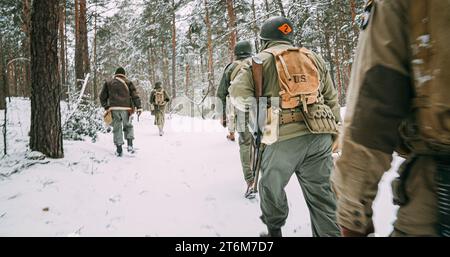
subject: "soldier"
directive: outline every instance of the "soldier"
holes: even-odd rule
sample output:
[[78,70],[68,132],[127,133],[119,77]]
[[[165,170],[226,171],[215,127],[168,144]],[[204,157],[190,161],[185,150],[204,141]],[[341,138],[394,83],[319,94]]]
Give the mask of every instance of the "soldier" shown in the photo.
[[111,112],[114,144],[116,145],[116,155],[120,157],[123,153],[122,145],[124,144],[124,136],[127,141],[127,152],[134,153],[133,143],[134,137],[134,133],[132,121],[132,115],[135,111],[139,117],[142,111],[140,97],[138,96],[136,88],[131,81],[126,78],[126,71],[121,67],[116,70],[116,71],[113,79],[105,82],[99,97],[102,107],[105,108],[106,112]]
[[[324,61],[316,54],[304,48],[297,48],[292,45],[293,25],[287,18],[277,16],[270,18],[262,24],[260,35],[262,51],[252,58],[252,65],[242,68],[237,76],[232,82],[229,90],[233,105],[241,111],[250,110],[250,122],[252,126],[257,125],[256,136],[259,128],[263,134],[262,141],[263,145],[259,191],[262,214],[261,218],[268,228],[268,236],[282,236],[281,228],[285,223],[288,213],[288,203],[284,189],[291,177],[295,173],[303,191],[310,213],[313,236],[339,236],[339,229],[336,223],[335,210],[335,199],[330,187],[329,178],[333,165],[332,154],[333,135],[337,135],[337,124],[340,120],[339,108],[337,94]],[[266,108],[255,108],[255,95],[258,103],[269,102]],[[265,120],[261,122],[260,118],[264,116]],[[260,154],[256,151],[255,156]]]
[[163,136],[164,133],[163,128],[164,130],[165,118],[165,109],[166,105],[170,100],[170,99],[166,91],[162,88],[161,83],[159,81],[155,83],[155,88],[151,91],[150,98],[151,111],[154,116],[155,116],[155,120],[154,124],[158,126],[160,136]]
[[383,173],[390,168],[394,149],[407,159],[399,169],[400,177],[393,182],[394,202],[400,206],[391,236],[450,236],[450,187],[450,92],[449,88],[450,73],[444,71],[450,67],[450,1],[432,0],[377,0],[367,2],[365,9],[365,18],[362,24],[362,30],[351,78],[342,144],[342,155],[337,162],[336,170],[332,177],[332,184],[338,199],[337,219],[343,236],[366,236],[374,231],[372,205]]
[[239,41],[235,47],[235,61],[227,65],[224,71],[217,93],[217,97],[221,100],[223,108],[221,123],[225,127],[227,125],[230,133],[227,137],[234,142],[234,132],[237,126],[239,137],[240,158],[245,180],[247,184],[247,188],[244,195],[247,198],[254,198],[255,194],[252,189],[254,182],[254,177],[251,168],[251,159],[250,161],[251,152],[252,136],[248,129],[247,125],[248,115],[246,117],[245,113],[240,113],[237,115],[238,110],[233,107],[229,99],[229,94],[228,90],[230,86],[230,82],[235,78],[240,68],[242,68],[252,55],[252,47],[249,41]]

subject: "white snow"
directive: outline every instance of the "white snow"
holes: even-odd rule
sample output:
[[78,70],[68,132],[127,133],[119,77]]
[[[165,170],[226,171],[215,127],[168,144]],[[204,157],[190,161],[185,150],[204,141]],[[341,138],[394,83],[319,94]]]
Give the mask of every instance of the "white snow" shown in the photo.
[[[36,164],[6,178],[0,177],[0,236],[180,236],[184,237],[207,236],[257,236],[266,229],[259,219],[260,211],[258,198],[251,201],[244,198],[245,184],[241,170],[237,143],[228,142],[225,138],[226,132],[217,121],[207,121],[176,116],[167,121],[166,136],[160,137],[149,113],[144,113],[139,122],[134,121],[136,138],[135,145],[138,149],[135,155],[126,154],[121,158],[115,157],[111,134],[102,134],[96,143],[64,141],[65,158],[57,160],[47,159],[48,164]],[[10,106],[11,134],[9,139],[10,155],[0,160],[0,174],[5,174],[12,162],[24,163],[29,123],[29,101],[14,99]],[[294,176],[286,188],[290,211],[287,223],[283,230],[284,236],[311,236],[309,214],[296,178]],[[392,229],[396,209],[391,202],[390,181],[396,176],[396,172],[388,172],[380,184],[380,193],[375,203],[375,227],[378,235],[387,236]],[[400,159],[396,158],[394,166],[398,165]],[[196,128],[189,132],[188,127]]]

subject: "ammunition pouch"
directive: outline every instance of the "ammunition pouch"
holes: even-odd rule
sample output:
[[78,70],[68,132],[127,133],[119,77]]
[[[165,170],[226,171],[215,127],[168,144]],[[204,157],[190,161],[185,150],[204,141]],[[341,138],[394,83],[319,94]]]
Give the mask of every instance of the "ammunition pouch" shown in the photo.
[[301,108],[301,112],[306,125],[310,132],[314,134],[338,134],[338,129],[335,117],[330,107],[324,104],[318,103],[316,104],[308,105],[306,109]]
[[292,123],[296,123],[300,122],[304,120],[302,113],[298,110],[293,109],[292,108],[290,112],[282,112],[280,116],[280,125],[283,125]]

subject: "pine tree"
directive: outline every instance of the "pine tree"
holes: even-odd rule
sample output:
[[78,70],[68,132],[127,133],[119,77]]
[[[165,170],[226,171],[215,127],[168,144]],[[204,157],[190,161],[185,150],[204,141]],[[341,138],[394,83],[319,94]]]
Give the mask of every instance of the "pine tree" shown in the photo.
[[47,0],[45,1],[33,1],[33,11],[31,17],[32,24],[31,31],[31,70],[32,84],[31,107],[30,149],[34,151],[38,151],[52,158],[64,158],[61,124],[60,101],[60,83],[58,69],[58,25],[59,0]]

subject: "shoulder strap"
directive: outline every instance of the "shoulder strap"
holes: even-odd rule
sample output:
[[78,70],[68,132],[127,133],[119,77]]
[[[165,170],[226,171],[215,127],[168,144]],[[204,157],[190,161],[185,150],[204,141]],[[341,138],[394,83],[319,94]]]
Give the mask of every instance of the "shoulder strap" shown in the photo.
[[116,77],[114,78],[119,81],[119,83],[120,81],[122,85],[123,84],[127,90],[128,92],[129,90],[129,88],[127,84],[123,79]]
[[237,64],[230,76],[230,81],[234,80],[234,79],[237,75],[240,70],[244,65],[245,64],[241,61],[237,61],[233,62],[233,63]]

